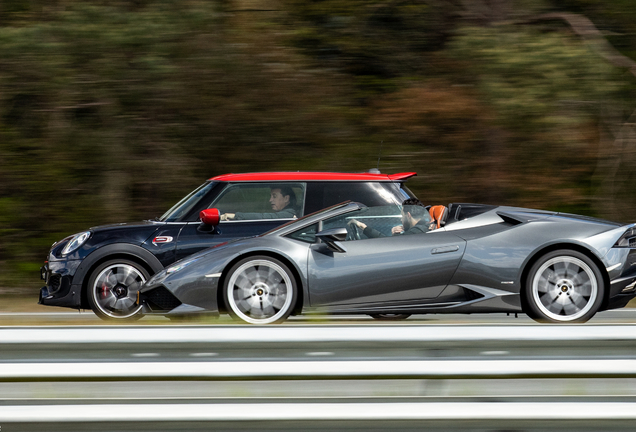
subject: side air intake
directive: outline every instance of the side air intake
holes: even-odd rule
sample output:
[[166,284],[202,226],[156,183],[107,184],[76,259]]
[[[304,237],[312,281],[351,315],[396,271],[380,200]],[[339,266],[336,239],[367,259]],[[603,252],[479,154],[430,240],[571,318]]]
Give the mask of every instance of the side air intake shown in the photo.
[[527,222],[527,220],[523,220],[508,213],[502,212],[497,212],[497,215],[501,218],[502,218],[505,223],[511,226],[513,226],[521,224],[525,222]]
[[164,287],[162,286],[147,293],[145,299],[150,307],[154,311],[169,311],[183,304],[169,291]]

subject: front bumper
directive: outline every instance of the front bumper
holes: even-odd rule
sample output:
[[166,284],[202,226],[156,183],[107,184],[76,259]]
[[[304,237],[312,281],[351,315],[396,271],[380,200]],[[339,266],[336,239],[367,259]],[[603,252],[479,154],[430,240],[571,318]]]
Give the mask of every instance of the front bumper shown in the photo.
[[40,278],[45,281],[45,285],[40,290],[38,303],[43,305],[76,308],[80,308],[81,304],[81,284],[74,284],[73,282],[75,273],[81,262],[80,260],[64,260],[60,261],[50,261],[44,264],[40,270]]
[[636,297],[636,274],[627,274],[629,275],[611,281],[607,303],[603,309],[605,310],[621,308],[627,305],[632,299]]
[[144,314],[156,314],[168,316],[179,315],[185,315],[195,313],[219,314],[217,297],[218,277],[210,278],[193,277],[192,279],[178,279],[174,280],[164,279],[156,284],[142,286],[138,296],[138,300]]
[[606,268],[610,281],[606,303],[603,305],[602,310],[614,309],[624,307],[631,300],[636,297],[636,248],[621,248],[615,247],[610,249],[605,258],[608,264]]

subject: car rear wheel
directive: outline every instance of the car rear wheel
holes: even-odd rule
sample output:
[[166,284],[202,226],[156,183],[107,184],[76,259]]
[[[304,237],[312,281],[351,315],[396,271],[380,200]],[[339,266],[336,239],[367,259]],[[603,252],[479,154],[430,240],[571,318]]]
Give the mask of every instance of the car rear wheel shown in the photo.
[[558,323],[576,323],[585,322],[592,318],[598,310],[602,302],[605,289],[602,275],[598,267],[590,258],[583,254],[572,250],[558,250],[547,254],[537,261],[532,267],[529,273],[526,285],[526,292],[527,314],[536,321]]
[[228,312],[233,318],[252,324],[269,324],[282,322],[291,314],[297,298],[297,287],[295,278],[287,266],[280,261],[266,256],[254,256],[243,260],[234,265],[228,273],[224,283],[224,299]]
[[141,318],[141,307],[137,302],[137,293],[142,284],[149,278],[148,272],[139,264],[128,260],[117,259],[103,263],[94,270],[89,280],[87,296],[90,307],[99,318],[106,320],[128,320]]
[[377,314],[370,314],[371,317],[377,320],[394,321],[404,320],[410,317],[412,315],[410,314],[394,314],[381,313]]

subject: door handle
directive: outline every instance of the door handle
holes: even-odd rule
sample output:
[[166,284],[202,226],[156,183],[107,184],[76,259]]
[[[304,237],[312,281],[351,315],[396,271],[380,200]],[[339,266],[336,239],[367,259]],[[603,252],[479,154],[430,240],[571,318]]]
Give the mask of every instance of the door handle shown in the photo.
[[458,245],[454,245],[452,246],[446,246],[432,249],[431,252],[433,254],[439,254],[453,252],[460,250]]

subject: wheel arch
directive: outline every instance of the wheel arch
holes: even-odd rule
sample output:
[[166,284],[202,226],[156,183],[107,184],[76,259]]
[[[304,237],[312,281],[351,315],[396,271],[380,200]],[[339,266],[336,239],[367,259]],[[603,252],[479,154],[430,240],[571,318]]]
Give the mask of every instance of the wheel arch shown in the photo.
[[92,273],[98,266],[107,261],[120,258],[134,262],[144,267],[151,276],[164,268],[160,261],[147,250],[139,246],[128,244],[112,244],[107,246],[100,248],[85,258],[77,271],[76,275],[81,281],[81,307],[85,309],[89,308],[87,293],[88,281]]
[[223,288],[230,269],[238,262],[244,259],[254,256],[267,256],[278,260],[285,264],[290,270],[292,272],[298,286],[296,303],[292,312],[292,315],[297,315],[302,312],[305,292],[304,294],[305,285],[295,264],[287,256],[272,251],[261,250],[257,251],[251,251],[237,256],[226,264],[218,283],[217,288],[217,302],[219,313],[227,313],[227,307],[224,302],[223,295]]
[[608,273],[598,256],[589,249],[582,245],[574,243],[561,242],[546,246],[534,252],[526,262],[522,271],[520,281],[520,297],[523,312],[527,312],[526,286],[527,280],[530,270],[535,263],[545,255],[556,250],[572,250],[583,254],[592,260],[599,270],[603,277],[604,289],[604,297],[599,310],[604,310],[608,304],[610,282]]

